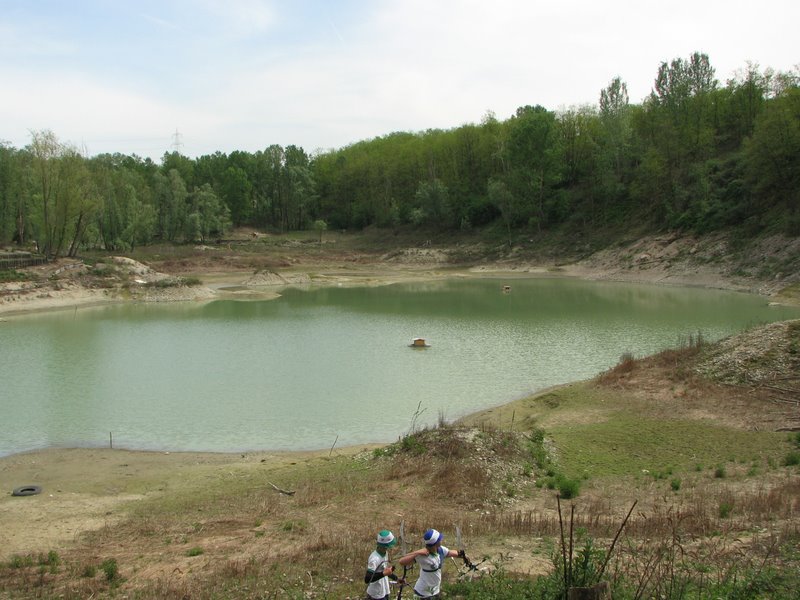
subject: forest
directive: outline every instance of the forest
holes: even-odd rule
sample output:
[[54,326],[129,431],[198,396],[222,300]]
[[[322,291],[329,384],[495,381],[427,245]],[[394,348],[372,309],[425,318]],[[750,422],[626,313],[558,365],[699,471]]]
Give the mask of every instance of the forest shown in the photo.
[[800,71],[778,72],[749,63],[721,85],[707,55],[697,52],[686,58],[676,58],[658,65],[651,93],[638,104],[630,102],[625,81],[617,77],[598,93],[598,103],[554,111],[538,105],[521,106],[505,121],[488,112],[480,121],[449,129],[394,133],[311,155],[299,146],[268,145],[256,152],[236,151],[189,158],[177,152],[166,152],[159,163],[135,155],[105,154],[89,157],[50,130],[32,131],[30,144],[20,149],[0,141],[0,245],[16,245],[53,257],[78,255],[85,248],[125,251],[155,242],[202,243],[222,239],[231,227],[249,226],[265,232],[336,229],[341,230],[419,228],[432,232],[477,232],[490,228],[511,240],[517,234],[531,238],[554,231],[577,233],[614,229],[643,231],[677,230],[703,233],[734,228],[746,238],[769,232],[800,236]]

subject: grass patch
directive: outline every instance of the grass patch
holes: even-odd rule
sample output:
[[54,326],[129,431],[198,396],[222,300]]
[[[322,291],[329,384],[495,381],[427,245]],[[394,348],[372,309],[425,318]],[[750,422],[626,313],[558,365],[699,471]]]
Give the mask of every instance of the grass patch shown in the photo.
[[111,582],[115,582],[120,578],[118,564],[116,559],[112,558],[105,560],[101,563],[100,568],[103,572],[107,581]]
[[784,457],[783,462],[783,466],[796,466],[800,465],[800,451],[796,450],[792,450]]
[[26,273],[13,270],[0,270],[0,283],[17,282],[26,281],[30,281],[34,278]]
[[755,457],[768,464],[779,464],[785,459],[786,434],[746,431],[717,425],[709,421],[654,417],[648,406],[618,390],[593,386],[590,381],[562,387],[544,395],[513,403],[519,421],[532,422],[544,428],[555,449],[558,471],[568,478],[628,476],[649,473],[658,478],[667,479],[674,474],[696,470],[698,465],[720,465],[728,462],[747,463]]
[[646,471],[653,473],[691,470],[698,464],[722,464],[732,458],[737,461],[745,461],[756,455],[773,459],[780,456],[783,436],[777,433],[751,432],[716,426],[707,422],[680,420],[647,419],[640,415],[618,412],[601,422],[555,427],[551,430],[552,437],[559,450],[561,470],[576,478],[586,470],[593,476],[616,476],[637,474]]

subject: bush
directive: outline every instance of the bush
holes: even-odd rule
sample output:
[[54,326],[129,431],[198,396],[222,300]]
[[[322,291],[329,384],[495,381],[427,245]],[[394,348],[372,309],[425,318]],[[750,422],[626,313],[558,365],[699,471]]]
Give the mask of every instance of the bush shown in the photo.
[[795,466],[800,465],[800,451],[790,451],[786,456],[783,461],[783,466]]
[[119,573],[118,566],[116,559],[110,558],[112,559],[107,559],[101,563],[100,568],[105,574],[106,580],[110,582],[116,581],[119,577]]
[[563,499],[571,499],[576,497],[579,495],[580,487],[580,481],[568,479],[562,476],[557,479],[557,486],[560,494]]
[[415,455],[420,455],[426,453],[426,446],[413,434],[407,435],[402,438],[400,443],[400,447],[402,451],[411,453]]
[[31,556],[22,556],[14,554],[7,565],[11,568],[17,569],[32,566],[34,562]]
[[94,578],[96,575],[96,571],[97,573],[96,567],[93,565],[87,565],[84,569],[81,576],[85,578]]
[[27,281],[31,279],[27,274],[23,273],[13,270],[0,270],[0,282],[10,282]]

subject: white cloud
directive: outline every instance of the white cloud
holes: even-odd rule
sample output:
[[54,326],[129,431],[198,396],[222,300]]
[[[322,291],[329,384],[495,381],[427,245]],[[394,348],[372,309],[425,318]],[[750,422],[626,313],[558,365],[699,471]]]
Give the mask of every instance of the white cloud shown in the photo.
[[[488,109],[505,119],[523,104],[540,104],[551,109],[597,101],[600,90],[616,75],[627,82],[632,102],[639,102],[649,92],[660,61],[688,55],[696,50],[707,52],[722,82],[749,60],[784,70],[796,63],[793,29],[800,10],[786,0],[767,0],[757,13],[741,0],[701,2],[677,0],[665,7],[629,0],[602,3],[574,0],[559,3],[511,0],[391,0],[348,3],[349,13],[335,4],[292,5],[256,0],[174,0],[158,3],[145,1],[140,11],[158,27],[119,33],[120,46],[108,49],[89,32],[63,39],[36,32],[36,23],[23,28],[0,24],[0,71],[5,91],[0,97],[0,137],[19,145],[19,127],[27,144],[27,129],[51,128],[60,138],[95,140],[159,139],[167,143],[176,126],[184,136],[186,154],[263,148],[272,143],[301,145],[309,150],[339,146],[390,132],[452,127],[480,120]],[[44,66],[21,46],[29,33],[52,62]],[[112,151],[146,153],[122,142]],[[129,49],[131,58],[121,67],[115,54]],[[70,44],[80,45],[71,64],[58,58],[76,50]],[[159,147],[148,155],[158,157],[164,149]]]
[[192,10],[205,9],[217,22],[221,30],[243,35],[252,35],[268,30],[276,23],[276,15],[271,3],[264,0],[206,0],[189,2]]

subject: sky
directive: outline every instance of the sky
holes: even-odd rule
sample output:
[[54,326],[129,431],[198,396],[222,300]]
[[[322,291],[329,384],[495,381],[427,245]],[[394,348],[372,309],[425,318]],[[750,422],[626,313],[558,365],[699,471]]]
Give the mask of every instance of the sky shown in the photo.
[[111,151],[158,159],[174,149],[189,157],[238,150],[254,152],[273,144],[302,146],[310,155],[399,131],[416,132],[478,123],[491,111],[500,121],[509,118],[519,106],[538,104],[555,111],[597,103],[600,92],[616,76],[626,82],[631,103],[640,103],[650,92],[660,64],[699,51],[707,54],[722,84],[752,63],[786,72],[800,64],[800,3],[795,0],[661,0],[321,0],[0,0],[0,141],[20,149],[31,143],[31,131],[51,130],[60,141],[74,145],[90,156]]

